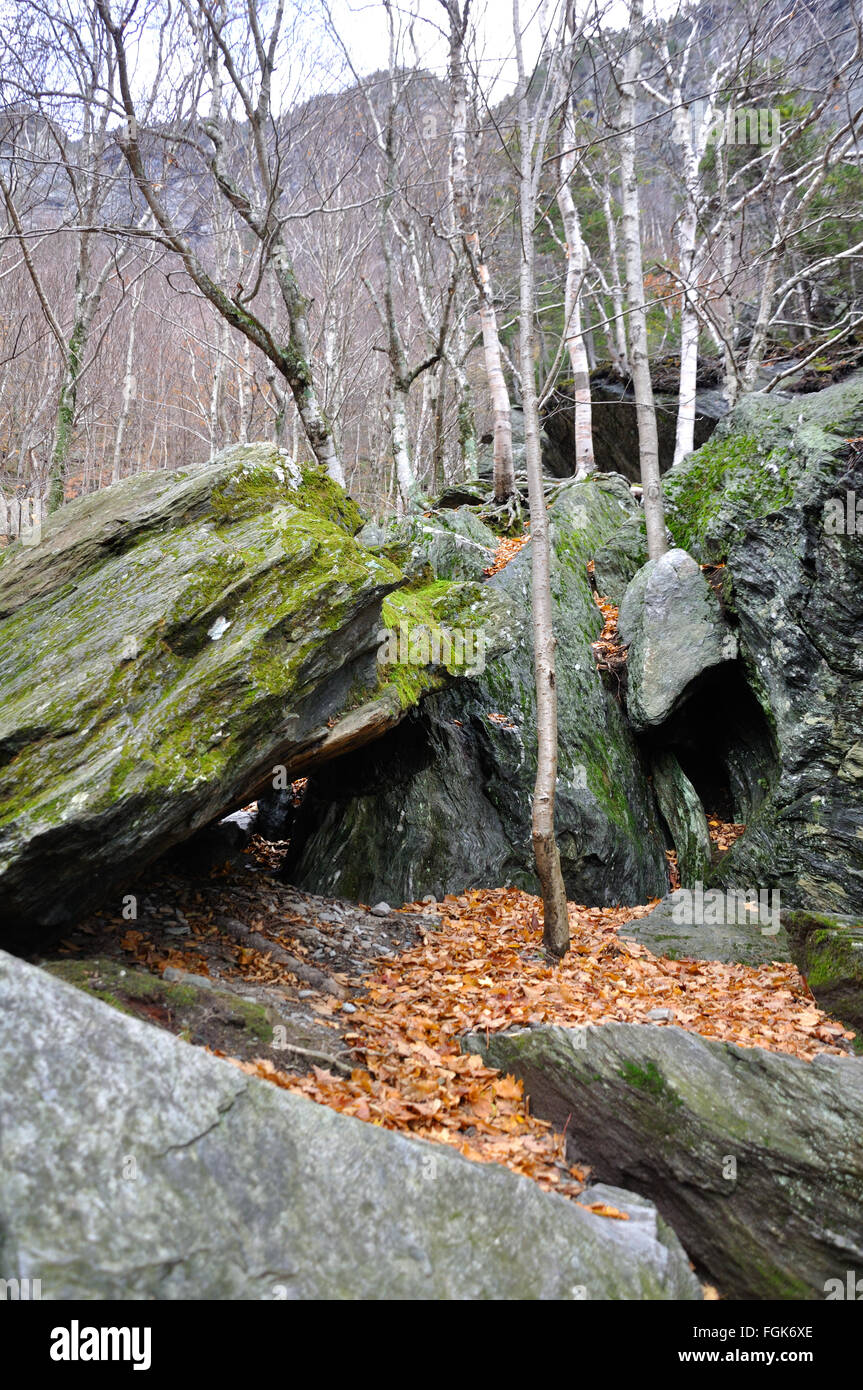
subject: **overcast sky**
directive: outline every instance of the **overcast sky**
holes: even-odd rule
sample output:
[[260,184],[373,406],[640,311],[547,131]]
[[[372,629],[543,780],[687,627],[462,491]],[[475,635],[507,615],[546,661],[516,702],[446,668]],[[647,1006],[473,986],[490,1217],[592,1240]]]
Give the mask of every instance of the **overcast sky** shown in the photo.
[[[474,0],[472,11],[477,32],[479,60],[484,79],[493,77],[497,83],[492,97],[497,100],[515,83],[512,0]],[[387,21],[382,0],[331,0],[333,17],[339,32],[350,51],[353,63],[361,74],[387,66]],[[399,0],[395,0],[394,9],[399,15],[406,35],[410,13],[416,14],[412,35],[421,65],[443,76],[446,70],[447,44],[444,35],[446,16],[440,0],[417,0],[399,5]],[[520,0],[520,16],[524,37],[525,60],[529,68],[537,56],[543,11],[554,13],[555,2],[550,0],[544,5],[536,0]],[[612,27],[622,27],[626,22],[629,7],[625,0],[599,0],[605,23]],[[678,8],[678,0],[647,0],[645,11],[668,15]]]

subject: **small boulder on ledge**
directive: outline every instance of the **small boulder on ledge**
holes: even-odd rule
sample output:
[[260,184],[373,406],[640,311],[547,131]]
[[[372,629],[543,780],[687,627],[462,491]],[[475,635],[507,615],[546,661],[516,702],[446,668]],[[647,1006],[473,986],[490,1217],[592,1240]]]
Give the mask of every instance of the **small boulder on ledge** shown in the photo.
[[738,641],[725,620],[717,598],[695,560],[683,549],[673,549],[642,567],[628,585],[619,609],[618,632],[622,643],[629,647],[627,709],[630,723],[637,732],[662,724],[687,696],[696,680],[707,671],[734,660],[738,654]]

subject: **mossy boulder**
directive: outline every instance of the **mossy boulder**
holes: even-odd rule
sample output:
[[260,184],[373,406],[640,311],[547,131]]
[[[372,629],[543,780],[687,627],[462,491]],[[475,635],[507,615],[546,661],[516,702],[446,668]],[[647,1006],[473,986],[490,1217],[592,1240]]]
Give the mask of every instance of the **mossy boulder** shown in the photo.
[[[499,654],[490,647],[485,665],[439,694],[429,696],[379,745],[358,752],[314,776],[300,814],[286,870],[294,882],[311,891],[343,894],[366,901],[399,901],[466,888],[510,883],[533,890],[537,887],[531,841],[531,805],[536,769],[535,693],[530,610],[530,544],[483,586],[474,608],[463,612],[463,625],[489,629],[500,643]],[[615,475],[597,475],[585,481],[560,485],[550,511],[553,556],[552,575],[559,711],[559,759],[556,824],[568,894],[580,902],[631,903],[664,893],[668,885],[664,847],[652,796],[616,694],[602,683],[591,647],[604,625],[588,583],[587,561],[637,508],[627,484]]]
[[652,1199],[723,1297],[766,1300],[825,1299],[829,1279],[845,1281],[847,1270],[863,1265],[863,1059],[820,1055],[811,1062],[757,1048],[747,1049],[672,1027],[611,1022],[574,1029],[542,1026],[504,1033],[471,1035],[465,1045],[488,1063],[523,1079],[533,1112],[566,1132],[568,1158],[589,1163],[598,1179],[632,1187]]
[[[854,525],[848,525],[847,498],[863,498],[863,454],[857,442],[863,432],[863,374],[814,395],[783,402],[756,396],[741,403],[721,429],[729,448],[741,440],[750,463],[730,472],[718,495],[719,507],[698,534],[726,560],[726,588],[748,682],[769,724],[778,762],[761,803],[747,821],[747,832],[714,868],[714,881],[725,885],[750,884],[780,888],[783,906],[853,916],[863,913],[863,761],[860,756],[863,701],[863,545]],[[702,449],[677,476],[691,479],[703,460]],[[781,452],[787,482],[764,464]],[[682,535],[676,514],[668,519],[679,541]],[[663,484],[679,503],[671,473]],[[756,438],[759,451],[752,453],[744,441]],[[704,493],[702,500],[711,508],[717,495]]]
[[863,373],[811,396],[786,398],[757,392],[744,397],[707,442],[663,477],[667,524],[677,545],[690,551],[699,562],[723,562],[753,523],[789,507],[802,507],[835,484],[838,463],[847,453],[846,440],[859,435],[863,415]]
[[784,913],[783,921],[790,938],[793,957],[819,1004],[858,1032],[863,1032],[863,923],[859,919],[843,918],[802,910]]
[[317,468],[298,468],[269,444],[230,448],[211,465],[138,476],[70,504],[49,520],[36,547],[10,546],[0,557],[0,887],[4,902],[2,941],[23,950],[113,895],[119,908],[135,874],[158,855],[254,793],[278,764],[297,769],[321,750],[374,736],[404,713],[403,694],[388,685],[377,659],[384,599],[404,581],[399,568],[355,540],[363,519],[350,499]]
[[645,521],[643,511],[639,510],[624,521],[613,536],[598,549],[594,558],[594,578],[597,594],[607,598],[615,605],[619,605],[630,582],[648,559]]
[[384,554],[402,566],[428,564],[433,579],[466,580],[480,580],[485,570],[493,563],[498,538],[476,515],[469,505],[464,505],[457,508],[410,516],[384,526],[378,523],[369,523],[359,535],[360,541],[371,548],[379,547]]

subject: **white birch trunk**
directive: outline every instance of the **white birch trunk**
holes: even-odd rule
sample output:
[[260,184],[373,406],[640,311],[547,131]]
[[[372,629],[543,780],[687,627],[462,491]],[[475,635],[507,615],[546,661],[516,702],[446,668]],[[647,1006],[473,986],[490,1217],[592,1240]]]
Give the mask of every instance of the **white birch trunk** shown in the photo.
[[592,411],[588,357],[582,329],[582,315],[581,306],[586,257],[578,213],[569,184],[575,164],[575,134],[571,103],[568,102],[561,133],[558,203],[563,221],[567,252],[567,267],[564,310],[565,318],[564,336],[573,377],[575,478],[584,478],[596,469],[592,438]]
[[124,436],[135,392],[134,359],[134,351],[137,315],[140,302],[140,290],[137,286],[132,293],[129,318],[129,326],[124,367],[124,374],[121,404],[115,436],[112,466],[112,483],[119,481],[121,474],[121,464]]
[[457,0],[448,0],[445,6],[450,20],[449,69],[451,96],[451,139],[450,176],[454,229],[462,239],[476,286],[485,366],[492,406],[494,443],[493,449],[494,489],[496,501],[505,501],[515,493],[515,483],[512,449],[511,406],[502,367],[501,347],[490,275],[481,247],[467,170],[467,122],[468,104],[464,46],[467,14],[460,14]]
[[629,313],[630,362],[636,406],[640,462],[649,559],[657,558],[667,550],[663,503],[661,489],[656,418],[649,364],[643,267],[640,237],[640,214],[636,167],[635,103],[641,53],[640,39],[643,21],[643,0],[632,0],[621,86],[620,109],[621,141],[621,198],[627,302]]

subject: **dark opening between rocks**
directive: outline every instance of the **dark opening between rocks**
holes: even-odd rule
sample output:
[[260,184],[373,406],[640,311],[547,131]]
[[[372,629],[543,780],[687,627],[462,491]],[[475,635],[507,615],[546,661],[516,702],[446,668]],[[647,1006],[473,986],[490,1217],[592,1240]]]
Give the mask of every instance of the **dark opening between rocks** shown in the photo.
[[659,728],[641,741],[650,757],[665,751],[673,753],[696,792],[708,816],[714,816],[721,820],[747,824],[763,801],[778,774],[778,755],[773,735],[765,715],[746,682],[738,662],[706,673],[683,705]]

